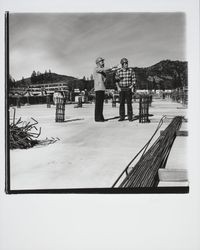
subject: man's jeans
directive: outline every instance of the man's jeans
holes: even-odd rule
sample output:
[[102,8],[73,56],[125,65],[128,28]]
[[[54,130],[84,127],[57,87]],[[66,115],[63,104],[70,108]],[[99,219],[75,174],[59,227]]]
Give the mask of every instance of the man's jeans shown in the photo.
[[96,91],[95,94],[96,92],[95,108],[95,121],[103,121],[104,119],[103,112],[104,96],[105,92],[103,91]]
[[132,106],[132,93],[131,89],[129,90],[122,90],[119,92],[120,106],[119,110],[120,118],[123,119],[125,118],[125,99],[127,102],[127,107],[128,119],[131,120],[133,115]]

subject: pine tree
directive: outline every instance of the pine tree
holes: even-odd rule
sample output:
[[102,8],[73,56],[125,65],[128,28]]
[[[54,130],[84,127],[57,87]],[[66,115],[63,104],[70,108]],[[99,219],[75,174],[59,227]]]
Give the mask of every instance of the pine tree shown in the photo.
[[25,85],[25,81],[23,76],[21,82],[22,86],[24,86]]
[[32,84],[36,83],[37,77],[37,75],[35,69],[32,73],[31,78],[31,82]]
[[8,81],[9,87],[13,88],[14,86],[15,88],[15,80],[10,74],[9,77]]
[[52,82],[52,74],[50,69],[49,68],[48,77],[48,81],[51,82]]

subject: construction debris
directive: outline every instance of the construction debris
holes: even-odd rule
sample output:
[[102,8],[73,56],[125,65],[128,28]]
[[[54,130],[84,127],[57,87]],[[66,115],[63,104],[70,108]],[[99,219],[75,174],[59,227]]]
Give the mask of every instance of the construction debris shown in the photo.
[[60,139],[58,138],[53,138],[53,137],[50,139],[46,138],[45,140],[37,140],[41,133],[41,129],[40,127],[38,131],[38,128],[35,126],[39,124],[38,123],[35,119],[31,117],[31,121],[27,122],[21,120],[21,116],[15,123],[15,115],[16,111],[14,107],[13,121],[10,125],[9,127],[10,145],[10,149],[25,149],[30,148],[36,145],[46,145],[54,143]]
[[45,145],[43,146],[47,145],[52,144],[58,141],[59,140],[61,140],[57,137],[55,138],[53,137],[49,138],[51,139],[47,138],[44,140],[40,140],[38,141],[38,145]]

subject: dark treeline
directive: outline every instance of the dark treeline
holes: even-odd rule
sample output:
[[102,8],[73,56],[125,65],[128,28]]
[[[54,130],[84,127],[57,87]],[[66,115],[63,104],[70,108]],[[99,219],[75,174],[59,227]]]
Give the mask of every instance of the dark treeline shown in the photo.
[[[178,88],[187,87],[188,83],[188,73],[187,62],[164,60],[152,66],[144,68],[140,68],[136,67],[133,68],[136,74],[137,84],[137,89],[147,89],[151,90],[162,89],[162,90],[169,89],[174,89]],[[9,87],[27,87],[32,84],[38,84],[53,83],[62,82],[67,83],[68,87],[70,91],[77,88],[81,90],[85,89],[90,90],[94,87],[94,82],[92,74],[89,79],[84,76],[81,80],[74,77],[70,76],[56,74],[51,72],[51,70],[46,71],[43,73],[33,71],[30,77],[25,79],[23,76],[21,80],[15,81],[10,75],[9,80]],[[115,80],[115,72],[109,71],[108,69],[106,84],[106,88],[111,89],[116,89]]]

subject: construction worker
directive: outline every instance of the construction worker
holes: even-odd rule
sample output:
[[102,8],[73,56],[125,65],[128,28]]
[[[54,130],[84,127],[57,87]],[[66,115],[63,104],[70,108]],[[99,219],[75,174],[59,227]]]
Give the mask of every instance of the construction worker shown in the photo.
[[135,73],[132,68],[129,68],[128,65],[128,61],[126,58],[122,58],[120,62],[121,64],[121,68],[117,70],[115,77],[116,81],[116,85],[119,92],[119,98],[120,102],[119,113],[120,117],[119,121],[123,121],[125,118],[125,99],[127,102],[127,107],[128,119],[129,121],[133,121],[132,101],[132,90],[135,86],[136,84],[136,80]]
[[57,88],[56,89],[53,95],[53,101],[56,106],[57,103],[64,102],[64,97],[62,92]]
[[[104,122],[105,120],[103,114],[103,107],[105,92],[106,86],[105,88],[106,75],[106,71],[110,69],[109,68],[105,68],[104,63],[105,58],[99,57],[96,60],[96,66],[93,73],[94,81],[95,99],[95,121],[98,122]],[[111,70],[115,70],[116,68],[116,66],[115,66],[111,68]]]
[[105,120],[103,114],[103,107],[105,90],[106,70],[107,70],[104,66],[104,58],[100,57],[99,56],[96,60],[96,66],[93,73],[94,81],[95,99],[95,121],[98,122],[104,122]]

